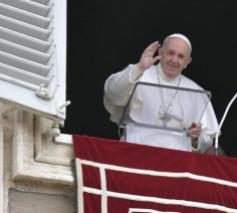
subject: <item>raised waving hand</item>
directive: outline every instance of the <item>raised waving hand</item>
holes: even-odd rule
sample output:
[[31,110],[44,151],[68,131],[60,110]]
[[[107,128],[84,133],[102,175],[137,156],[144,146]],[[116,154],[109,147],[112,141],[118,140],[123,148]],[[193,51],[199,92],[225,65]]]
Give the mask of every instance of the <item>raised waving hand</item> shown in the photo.
[[143,52],[141,56],[140,61],[138,63],[138,67],[143,71],[148,68],[154,64],[159,60],[160,60],[161,57],[158,55],[159,56],[154,56],[156,52],[159,48],[161,46],[159,42],[160,41],[156,41],[156,42],[151,43]]

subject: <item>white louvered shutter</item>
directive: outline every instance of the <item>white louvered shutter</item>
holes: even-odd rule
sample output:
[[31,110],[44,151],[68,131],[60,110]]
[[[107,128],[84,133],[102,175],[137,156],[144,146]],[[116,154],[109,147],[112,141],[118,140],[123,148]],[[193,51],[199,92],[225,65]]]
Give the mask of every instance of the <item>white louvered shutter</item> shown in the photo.
[[0,100],[6,102],[13,103],[19,106],[33,111],[47,117],[58,120],[64,120],[66,115],[64,106],[66,98],[66,0],[0,0]]

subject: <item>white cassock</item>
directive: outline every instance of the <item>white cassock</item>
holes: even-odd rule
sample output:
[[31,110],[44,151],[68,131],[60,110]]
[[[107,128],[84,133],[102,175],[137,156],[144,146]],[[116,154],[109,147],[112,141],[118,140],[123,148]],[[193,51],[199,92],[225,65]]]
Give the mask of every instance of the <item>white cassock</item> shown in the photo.
[[[130,102],[125,119],[126,119],[126,141],[134,143],[142,144],[186,151],[192,151],[191,138],[187,136],[186,131],[171,131],[172,129],[184,130],[188,128],[193,122],[202,124],[202,132],[199,138],[198,145],[198,149],[203,152],[212,145],[213,139],[217,131],[218,123],[211,103],[207,99],[203,98],[203,94],[192,92],[183,92],[179,90],[141,85],[138,84],[132,99]],[[155,84],[160,84],[174,87],[187,88],[198,90],[203,90],[199,85],[182,75],[172,80],[167,79],[162,70],[160,64],[148,68],[138,80],[133,80],[133,76],[136,71],[136,65],[130,65],[122,71],[111,75],[106,81],[105,85],[104,106],[111,115],[111,120],[117,123],[119,122],[136,83],[138,82],[145,82]],[[134,125],[138,123],[165,128],[144,128],[144,126]]]

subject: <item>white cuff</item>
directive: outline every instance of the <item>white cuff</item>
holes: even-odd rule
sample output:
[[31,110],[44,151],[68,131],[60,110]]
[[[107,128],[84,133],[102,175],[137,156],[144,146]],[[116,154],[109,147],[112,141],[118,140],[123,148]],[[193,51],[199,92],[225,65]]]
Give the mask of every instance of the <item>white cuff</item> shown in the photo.
[[130,78],[131,82],[135,82],[142,76],[143,72],[141,69],[140,70],[137,64],[136,64],[131,71],[131,75]]

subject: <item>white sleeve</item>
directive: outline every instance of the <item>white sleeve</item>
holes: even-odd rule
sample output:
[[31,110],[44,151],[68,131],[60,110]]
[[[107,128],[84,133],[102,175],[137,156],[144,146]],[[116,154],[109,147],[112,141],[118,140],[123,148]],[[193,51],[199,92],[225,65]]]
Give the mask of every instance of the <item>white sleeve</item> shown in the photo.
[[213,142],[213,137],[212,137],[209,135],[205,133],[201,133],[201,134],[198,141],[198,151],[202,153],[204,153],[208,148],[212,146]]
[[202,132],[199,138],[198,145],[198,150],[201,152],[205,152],[213,143],[213,139],[214,139],[218,129],[218,124],[216,116],[213,108],[211,102],[209,102],[206,110],[203,117],[201,122],[202,124]]
[[142,71],[139,70],[136,65],[129,65],[123,70],[114,74],[113,74],[106,80],[104,89],[104,93],[107,98],[116,106],[125,106],[134,88],[135,84],[142,74]]

